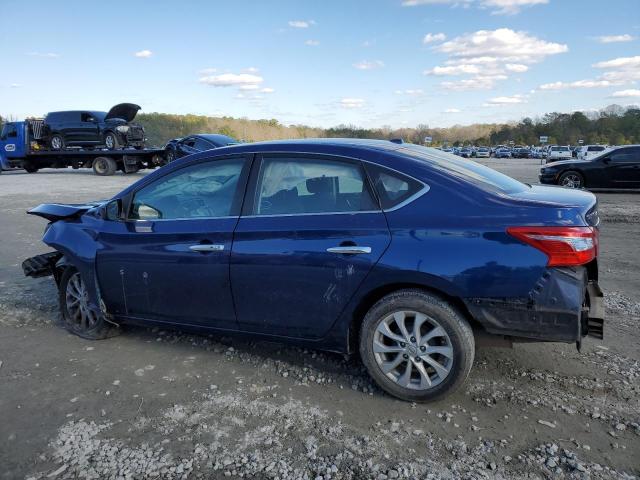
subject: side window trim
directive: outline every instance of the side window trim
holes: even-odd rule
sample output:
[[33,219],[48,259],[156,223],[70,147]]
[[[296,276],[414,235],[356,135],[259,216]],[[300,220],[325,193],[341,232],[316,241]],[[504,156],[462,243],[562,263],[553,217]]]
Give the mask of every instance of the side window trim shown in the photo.
[[[209,157],[197,160],[167,172],[163,175],[143,183],[137,188],[126,195],[123,200],[123,207],[126,212],[123,222],[153,222],[206,220],[228,218],[239,218],[242,208],[243,200],[248,189],[248,178],[254,162],[254,154],[243,153],[216,157]],[[240,175],[232,203],[230,215],[223,216],[203,217],[168,219],[138,219],[130,217],[136,194],[148,186],[166,177],[177,173],[184,169],[205,163],[229,160],[233,160],[238,159],[244,162]]]
[[[288,151],[281,152],[270,152],[256,153],[248,181],[245,196],[244,203],[240,215],[244,218],[265,218],[298,216],[339,215],[347,215],[381,213],[380,202],[364,165],[365,161],[355,158],[329,154]],[[363,186],[367,191],[373,201],[379,208],[374,210],[350,211],[322,212],[298,213],[270,214],[259,214],[255,213],[258,201],[259,192],[258,187],[265,159],[272,158],[290,158],[293,156],[302,159],[348,163],[357,166],[361,172],[363,180]]]

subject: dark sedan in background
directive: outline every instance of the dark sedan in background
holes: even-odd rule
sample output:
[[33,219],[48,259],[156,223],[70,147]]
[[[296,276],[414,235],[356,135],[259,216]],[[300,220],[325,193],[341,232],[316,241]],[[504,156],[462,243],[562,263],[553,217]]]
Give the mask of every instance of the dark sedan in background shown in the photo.
[[542,184],[553,184],[571,188],[640,188],[640,145],[630,145],[632,146],[615,147],[605,151],[601,155],[587,159],[573,159],[548,163],[540,169],[539,179]]
[[214,149],[239,143],[238,140],[226,135],[218,134],[195,134],[187,137],[170,140],[165,147],[165,157],[168,164],[176,159],[192,154]]

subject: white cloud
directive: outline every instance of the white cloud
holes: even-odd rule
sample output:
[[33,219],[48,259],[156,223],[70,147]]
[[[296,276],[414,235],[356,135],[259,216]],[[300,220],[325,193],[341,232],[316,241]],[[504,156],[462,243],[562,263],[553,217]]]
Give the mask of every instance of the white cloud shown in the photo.
[[148,58],[152,56],[153,54],[153,52],[145,49],[134,53],[134,56],[138,58]]
[[445,81],[440,84],[445,90],[459,91],[482,90],[489,90],[493,88],[497,82],[508,79],[506,75],[499,74],[497,75],[480,75],[467,79],[455,81]]
[[595,88],[608,87],[612,85],[611,81],[605,80],[595,80],[585,79],[587,80],[582,80],[570,82],[565,82],[559,81],[551,83],[540,85],[539,90],[561,90],[573,88]]
[[628,90],[623,90],[614,92],[611,96],[613,97],[620,98],[636,97],[640,97],[640,89],[626,89]]
[[461,113],[461,110],[456,108],[448,108],[443,111],[443,113],[451,114],[456,113]]
[[640,56],[636,56],[632,57],[621,57],[617,58],[607,61],[599,62],[592,65],[593,67],[598,68],[604,69],[623,68],[640,68]]
[[305,45],[310,46],[319,46],[320,44],[321,43],[317,40],[312,40],[310,39],[305,41]]
[[10,88],[20,88],[22,85],[18,83],[12,83],[11,85],[10,83]]
[[363,60],[352,65],[357,69],[362,70],[371,70],[384,67],[384,63],[380,60],[370,61]]
[[310,28],[308,27],[315,24],[315,20],[293,20],[288,22],[288,25],[293,28]]
[[635,37],[628,34],[620,34],[622,35],[617,35],[599,36],[595,38],[601,43],[612,43],[629,42],[635,40]]
[[423,44],[428,44],[436,42],[441,42],[445,40],[446,40],[446,35],[443,33],[428,33],[424,36],[423,40]]
[[251,73],[256,73],[260,70],[258,68],[254,67],[249,67],[245,69],[246,72]]
[[483,0],[481,3],[482,7],[494,9],[491,14],[513,15],[520,12],[523,7],[528,7],[536,5],[547,4],[550,0]]
[[270,87],[266,87],[264,88],[263,88],[259,91],[262,93],[268,94],[276,92],[274,91],[276,90]]
[[26,55],[32,56],[46,58],[59,58],[60,54],[55,53],[51,52],[44,53],[40,52],[31,52]]
[[492,98],[485,103],[484,106],[492,106],[505,105],[518,104],[527,103],[526,98],[522,95],[514,95],[512,96],[501,96]]
[[217,69],[215,68],[207,68],[200,70],[198,73],[202,75],[210,75],[217,72]]
[[245,73],[238,74],[228,73],[205,76],[200,78],[199,82],[209,85],[217,87],[243,86],[250,85],[257,85],[263,82],[263,78],[257,75]]
[[437,66],[430,70],[424,71],[423,74],[428,75],[443,76],[469,74],[479,74],[481,70],[478,66],[474,65],[466,64],[459,64],[461,65],[443,66]]
[[529,70],[529,68],[527,65],[519,64],[514,64],[507,63],[505,66],[506,70],[511,72],[518,73],[523,73]]
[[259,85],[255,84],[242,84],[244,85],[240,85],[239,89],[243,91],[257,90],[259,87]]
[[487,9],[491,9],[493,14],[513,15],[518,13],[525,7],[529,7],[535,5],[548,4],[550,0],[402,0],[402,5],[409,7],[423,5],[449,5],[455,7],[460,7],[467,8],[472,5],[476,5],[480,8]]
[[340,102],[340,106],[343,108],[349,109],[362,108],[365,104],[365,103],[364,99],[358,98],[343,98]]
[[424,94],[424,91],[421,89],[406,89],[404,90],[397,90],[396,89],[395,94],[402,95],[415,96],[419,96]]
[[540,62],[547,56],[563,53],[568,51],[567,45],[545,41],[521,31],[516,31],[506,28],[502,28],[494,30],[482,30],[469,34],[462,35],[435,47],[437,51],[448,54],[452,57],[462,59],[481,57],[491,57],[499,61],[512,63],[516,62],[528,64]]

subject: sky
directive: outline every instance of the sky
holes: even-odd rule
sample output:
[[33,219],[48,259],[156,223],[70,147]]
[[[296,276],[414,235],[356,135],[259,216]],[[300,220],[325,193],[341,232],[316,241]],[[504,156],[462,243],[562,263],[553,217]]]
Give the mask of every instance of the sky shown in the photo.
[[107,3],[67,0],[61,2],[0,0],[0,45],[3,61],[0,71],[0,115],[18,119],[66,109],[108,110],[115,103],[134,102],[147,112],[278,119],[281,123],[328,127],[346,123],[363,127],[413,127],[423,123],[431,127],[512,121],[547,113],[596,110],[611,104],[640,104],[640,0],[246,0],[224,1],[112,0]]

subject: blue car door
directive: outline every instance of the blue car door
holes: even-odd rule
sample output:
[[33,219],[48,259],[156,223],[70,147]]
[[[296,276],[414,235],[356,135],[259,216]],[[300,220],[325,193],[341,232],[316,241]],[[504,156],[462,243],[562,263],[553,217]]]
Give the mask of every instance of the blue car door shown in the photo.
[[256,160],[242,215],[235,230],[230,271],[237,316],[240,328],[249,331],[290,337],[321,338],[328,332],[348,302],[389,244],[390,236],[385,217],[374,198],[360,162],[341,158],[286,153],[265,155]]
[[190,163],[148,183],[133,193],[126,221],[106,220],[97,240],[101,245],[96,258],[96,269],[101,295],[109,312],[125,317],[218,328],[233,329],[237,327],[229,279],[229,263],[233,231],[236,225],[251,160],[245,156],[232,156]]

